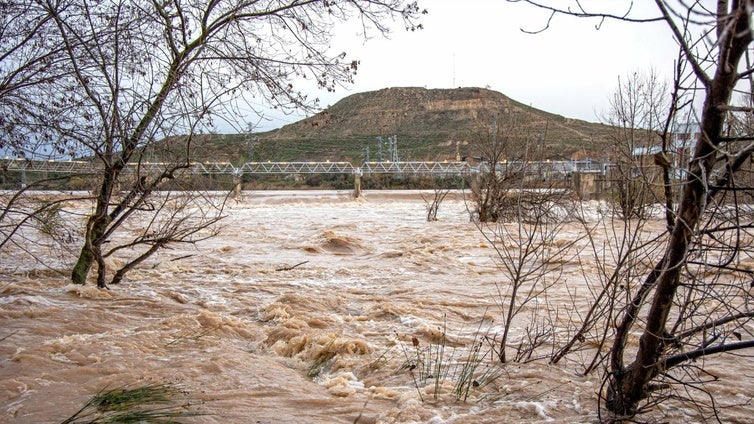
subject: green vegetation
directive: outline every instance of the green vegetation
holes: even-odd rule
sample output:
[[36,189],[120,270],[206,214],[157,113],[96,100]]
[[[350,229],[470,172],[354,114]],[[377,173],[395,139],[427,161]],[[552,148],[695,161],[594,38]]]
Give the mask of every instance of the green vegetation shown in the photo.
[[180,423],[179,418],[198,416],[202,414],[191,410],[192,404],[190,400],[184,399],[186,393],[173,386],[162,384],[151,384],[130,389],[122,388],[100,392],[93,396],[82,408],[61,424],[143,423]]

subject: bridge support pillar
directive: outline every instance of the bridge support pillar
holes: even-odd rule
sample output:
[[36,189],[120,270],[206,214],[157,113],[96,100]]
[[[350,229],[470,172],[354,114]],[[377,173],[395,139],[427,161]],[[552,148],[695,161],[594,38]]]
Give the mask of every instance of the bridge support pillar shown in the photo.
[[239,199],[242,189],[242,172],[235,172],[234,175],[233,180],[235,184],[233,190],[233,198],[235,199]]
[[354,198],[358,198],[362,197],[361,190],[361,179],[362,173],[361,168],[356,168],[354,171],[354,194],[353,192]]

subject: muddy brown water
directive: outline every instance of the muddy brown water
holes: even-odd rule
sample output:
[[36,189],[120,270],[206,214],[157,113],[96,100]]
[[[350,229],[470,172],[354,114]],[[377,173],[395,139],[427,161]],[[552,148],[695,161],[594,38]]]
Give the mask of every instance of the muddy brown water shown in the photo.
[[[0,423],[57,423],[74,414],[90,396],[104,389],[164,382],[183,388],[193,403],[192,409],[205,414],[184,421],[202,423],[416,423],[596,422],[600,375],[579,376],[580,363],[574,357],[555,366],[542,361],[506,364],[489,384],[471,390],[465,402],[454,393],[455,376],[480,336],[500,332],[501,311],[497,285],[503,281],[494,249],[470,221],[466,205],[460,197],[449,198],[441,205],[437,222],[426,222],[423,199],[415,192],[366,192],[363,200],[352,200],[347,192],[245,192],[240,200],[230,202],[225,229],[219,237],[191,246],[182,246],[158,254],[109,291],[70,285],[64,274],[22,261],[14,252],[4,253],[0,263],[0,381]],[[720,379],[711,389],[726,407],[722,417],[725,422],[754,422],[752,358],[724,355],[708,365]],[[574,299],[573,289],[587,283],[573,259],[561,269],[569,290],[554,285],[545,304],[531,303],[531,308],[584,308],[588,297]],[[447,336],[439,367],[446,370],[444,379],[417,379],[420,371],[406,368],[417,349],[440,348],[443,332]],[[659,418],[672,422],[699,422],[702,418],[695,409],[682,405],[661,406]],[[562,229],[561,239],[572,239],[580,229],[575,225]],[[520,338],[526,322],[515,322],[512,338]],[[495,362],[492,358],[478,361],[483,368]]]

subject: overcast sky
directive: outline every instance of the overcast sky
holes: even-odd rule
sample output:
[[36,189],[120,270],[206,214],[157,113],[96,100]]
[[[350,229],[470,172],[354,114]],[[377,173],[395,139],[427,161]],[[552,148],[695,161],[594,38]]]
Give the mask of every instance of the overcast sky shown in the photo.
[[[599,30],[595,29],[598,21],[559,16],[554,18],[548,30],[537,35],[525,34],[521,29],[536,30],[546,25],[549,13],[525,5],[498,0],[424,0],[419,3],[430,12],[421,19],[425,29],[409,33],[397,22],[389,39],[374,38],[365,42],[357,35],[357,27],[341,26],[333,43],[333,51],[346,51],[350,57],[361,61],[354,85],[329,93],[311,89],[310,96],[319,98],[324,108],[351,94],[391,87],[421,87],[432,88],[485,87],[500,92],[513,99],[540,109],[568,117],[598,122],[608,107],[608,98],[616,89],[619,77],[635,71],[645,72],[652,68],[669,80],[677,48],[665,24],[631,24],[606,20]],[[285,116],[267,111],[257,130],[270,130],[298,120],[303,116]],[[646,9],[637,11],[640,16],[656,16],[653,3],[645,0],[636,2]],[[602,4],[630,3],[598,0]],[[259,118],[248,117],[247,121],[254,121]]]

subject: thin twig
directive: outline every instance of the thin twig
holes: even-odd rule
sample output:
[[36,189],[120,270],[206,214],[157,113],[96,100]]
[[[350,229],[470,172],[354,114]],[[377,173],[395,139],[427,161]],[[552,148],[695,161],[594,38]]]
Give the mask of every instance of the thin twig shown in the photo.
[[279,268],[275,270],[276,272],[283,271],[288,271],[292,270],[301,265],[308,263],[310,261],[304,261],[292,266]]
[[188,258],[194,256],[194,254],[189,254],[187,255],[186,255],[170,259],[171,263],[173,261],[176,261]]
[[0,342],[1,342],[18,333],[18,330],[16,330],[7,335],[0,338]]

